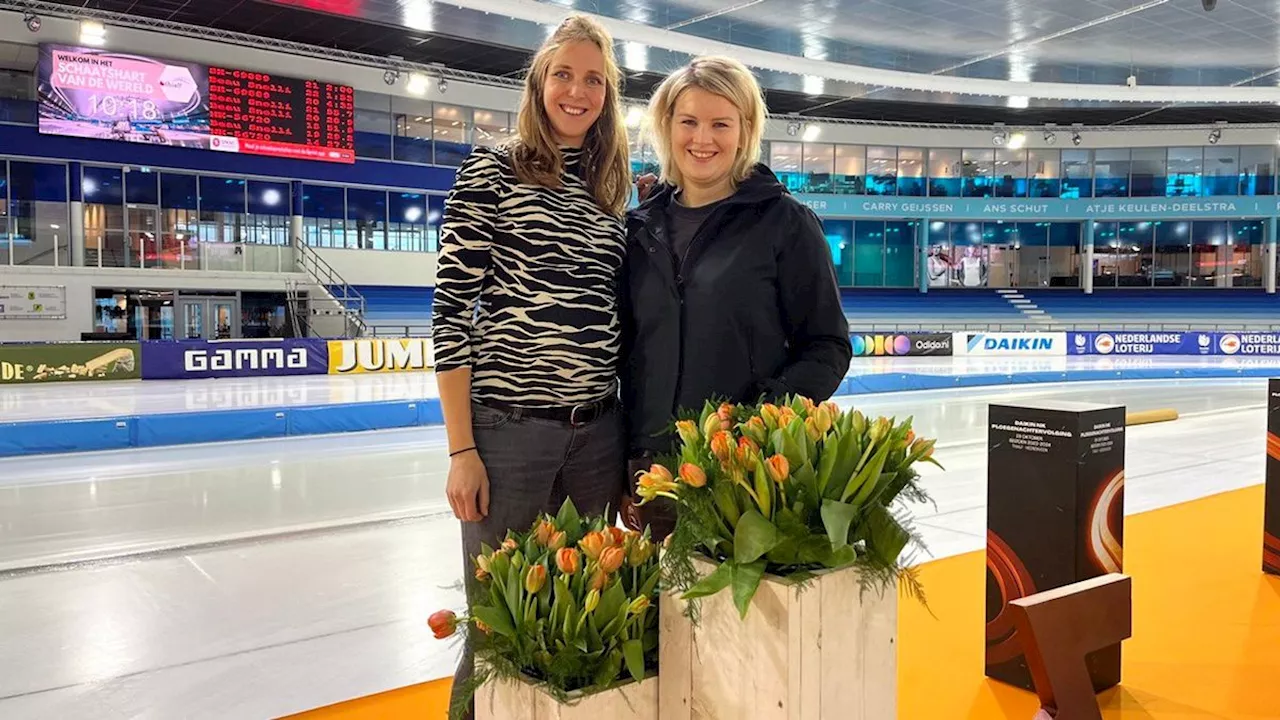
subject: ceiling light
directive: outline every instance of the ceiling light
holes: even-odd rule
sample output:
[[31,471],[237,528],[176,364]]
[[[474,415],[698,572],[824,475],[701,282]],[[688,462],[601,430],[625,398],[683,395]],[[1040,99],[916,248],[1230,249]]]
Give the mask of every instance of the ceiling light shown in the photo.
[[997,147],[1002,147],[1006,145],[1009,139],[1007,131],[998,131],[992,135],[992,144]]
[[429,80],[425,75],[414,73],[409,76],[406,88],[409,93],[420,96],[425,95],[429,86]]
[[786,131],[789,136],[796,136],[800,130],[801,124],[793,121],[788,123]]
[[817,125],[818,124],[806,123],[802,137],[802,142],[812,142],[816,141],[821,133],[821,126]]
[[1220,141],[1222,134],[1221,129],[1215,128],[1209,133],[1208,138],[1208,142],[1212,145],[1216,145]]
[[385,84],[389,86],[395,85],[399,78],[400,74],[397,70],[389,69],[384,72],[383,79]]
[[1078,146],[1082,144],[1083,140],[1082,135],[1078,132],[1074,132],[1072,136],[1072,141],[1073,145]]
[[442,77],[439,81],[437,87],[438,87],[438,91],[442,94],[446,93],[448,89],[448,83],[447,79]]
[[80,24],[80,43],[84,45],[99,46],[105,45],[106,41],[106,28],[102,23],[91,20],[83,20]]
[[1008,137],[1007,147],[1012,150],[1018,150],[1025,146],[1026,140],[1027,139],[1025,133],[1017,132]]
[[1047,130],[1044,132],[1043,139],[1046,145],[1052,145],[1056,144],[1057,137],[1055,132],[1051,130]]
[[29,31],[33,33],[39,32],[42,26],[42,19],[37,15],[29,13],[24,15],[24,21]]

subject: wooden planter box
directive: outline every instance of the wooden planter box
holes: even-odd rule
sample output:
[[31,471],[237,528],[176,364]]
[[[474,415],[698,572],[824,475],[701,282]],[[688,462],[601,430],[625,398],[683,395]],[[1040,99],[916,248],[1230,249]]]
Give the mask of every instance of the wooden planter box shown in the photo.
[[[659,687],[661,720],[891,720],[896,717],[897,635],[897,592],[862,595],[856,570],[849,569],[822,574],[802,589],[777,577],[765,575],[745,620],[740,619],[729,589],[701,601],[701,613],[697,627],[683,614],[685,603],[669,592],[661,595],[659,665],[664,681]],[[710,562],[700,562],[699,569],[705,576],[715,568]]]
[[540,687],[527,680],[516,682],[493,679],[481,686],[475,696],[475,720],[658,720],[658,677],[654,675],[639,683],[631,681],[591,695],[570,694],[570,704],[562,704]]

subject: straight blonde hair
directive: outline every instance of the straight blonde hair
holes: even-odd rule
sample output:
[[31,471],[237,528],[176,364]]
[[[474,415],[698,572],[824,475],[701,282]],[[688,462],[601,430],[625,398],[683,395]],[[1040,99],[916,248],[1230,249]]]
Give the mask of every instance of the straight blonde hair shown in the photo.
[[720,56],[707,56],[698,58],[669,75],[659,86],[650,100],[647,125],[660,161],[661,176],[664,181],[679,187],[683,180],[675,160],[675,153],[671,147],[671,125],[676,104],[681,94],[687,89],[696,88],[724,97],[739,110],[742,126],[741,141],[732,168],[732,179],[735,187],[751,174],[753,166],[759,161],[767,111],[760,87],[754,76],[746,66],[732,58]]
[[602,25],[585,15],[575,14],[564,20],[533,57],[525,79],[525,86],[518,114],[518,136],[512,146],[512,167],[521,182],[556,188],[560,187],[564,163],[543,98],[547,77],[553,57],[559,49],[573,42],[588,42],[597,47],[604,56],[606,93],[601,114],[586,135],[582,149],[583,178],[598,205],[606,211],[621,216],[631,196],[631,177],[628,140],[621,105],[621,74],[616,61],[612,37]]

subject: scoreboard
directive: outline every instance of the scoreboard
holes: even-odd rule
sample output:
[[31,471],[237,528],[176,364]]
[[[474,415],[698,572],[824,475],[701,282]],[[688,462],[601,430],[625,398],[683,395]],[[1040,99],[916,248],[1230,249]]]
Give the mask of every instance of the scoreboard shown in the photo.
[[348,86],[245,70],[160,59],[111,50],[42,45],[39,72],[39,128],[42,133],[342,163],[354,163],[354,90]]

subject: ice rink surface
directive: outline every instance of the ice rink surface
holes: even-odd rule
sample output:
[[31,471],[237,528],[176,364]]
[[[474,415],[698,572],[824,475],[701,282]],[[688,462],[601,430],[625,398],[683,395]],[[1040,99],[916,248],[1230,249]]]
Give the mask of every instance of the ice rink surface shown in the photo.
[[[443,497],[447,460],[441,428],[0,460],[0,638],[0,718],[270,718],[452,674],[455,649],[431,637],[424,619],[439,607],[461,608],[458,532]],[[1175,407],[1183,416],[1175,422],[1128,429],[1126,512],[1139,512],[1262,482],[1265,451],[1265,379],[1077,383],[884,394],[840,401],[872,413],[914,417],[918,433],[940,439],[939,458],[948,470],[923,469],[935,505],[910,508],[930,551],[919,560],[978,550],[985,544],[985,409],[990,403],[1015,404],[1057,399],[1124,405],[1131,410]],[[286,395],[304,403],[394,399],[435,394],[430,375],[368,376],[344,383],[327,377],[122,384],[108,388],[72,384],[0,392],[4,419],[62,417],[74,412],[102,414],[218,409],[225,403],[279,404]],[[1011,361],[942,358],[855,361],[853,372],[1007,372]],[[1021,365],[1034,372],[1046,361],[1030,360]],[[1049,363],[1107,360],[1057,358]]]

